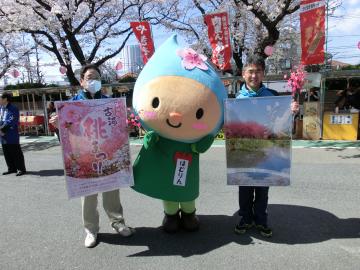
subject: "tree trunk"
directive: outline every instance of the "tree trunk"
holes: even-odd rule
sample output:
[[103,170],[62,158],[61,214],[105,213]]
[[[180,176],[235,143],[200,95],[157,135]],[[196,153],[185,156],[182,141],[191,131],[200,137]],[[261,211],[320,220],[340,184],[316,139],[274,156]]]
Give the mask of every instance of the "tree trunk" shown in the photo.
[[243,53],[241,49],[239,49],[238,52],[234,51],[233,52],[233,58],[235,62],[237,68],[236,72],[237,73],[233,75],[241,75],[243,67],[242,57]]
[[69,80],[69,82],[71,85],[72,86],[76,86],[80,85],[79,81],[76,79],[78,78],[76,78],[71,65],[66,65],[67,70],[66,74]]

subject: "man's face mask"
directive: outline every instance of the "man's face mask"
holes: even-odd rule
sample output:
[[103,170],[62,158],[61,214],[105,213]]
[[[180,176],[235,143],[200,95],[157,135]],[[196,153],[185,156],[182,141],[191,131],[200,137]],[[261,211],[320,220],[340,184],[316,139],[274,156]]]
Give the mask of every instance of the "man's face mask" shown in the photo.
[[87,82],[87,86],[86,90],[90,92],[92,94],[94,94],[101,89],[101,81],[99,80],[88,80]]

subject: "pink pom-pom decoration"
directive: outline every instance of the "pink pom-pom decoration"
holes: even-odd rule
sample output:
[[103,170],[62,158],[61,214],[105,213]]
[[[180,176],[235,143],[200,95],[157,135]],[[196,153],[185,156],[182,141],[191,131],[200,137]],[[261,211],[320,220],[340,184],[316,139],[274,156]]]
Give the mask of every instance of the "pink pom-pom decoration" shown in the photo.
[[268,45],[268,46],[265,47],[264,52],[267,56],[271,56],[273,54],[274,50],[274,48],[273,47]]
[[59,69],[59,70],[61,74],[65,74],[67,72],[67,68],[65,66],[61,66]]
[[16,78],[20,76],[20,72],[16,69],[14,69],[10,71],[10,75],[15,78]]
[[115,71],[116,69],[118,71],[123,69],[123,65],[121,61],[118,61],[115,67]]

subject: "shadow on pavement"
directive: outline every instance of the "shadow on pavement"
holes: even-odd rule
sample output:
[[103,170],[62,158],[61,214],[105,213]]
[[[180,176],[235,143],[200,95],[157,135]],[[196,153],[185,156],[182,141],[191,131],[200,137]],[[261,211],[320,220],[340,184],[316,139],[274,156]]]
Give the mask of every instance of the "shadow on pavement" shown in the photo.
[[[103,233],[98,233],[98,241],[105,243],[116,245],[143,246],[147,246],[148,250],[131,255],[130,257],[146,256],[167,256],[178,255],[185,257],[204,254],[233,242],[242,245],[252,244],[253,240],[248,236],[239,237],[233,233],[234,225],[237,221],[237,217],[221,215],[199,215],[201,226],[199,232],[189,232],[181,231],[175,234],[168,234],[163,232],[161,228],[141,227],[136,228],[136,234],[128,238],[124,238],[117,234]],[[162,223],[160,219],[158,223]]]
[[[23,152],[32,151],[40,151],[48,149],[52,147],[59,146],[59,142],[55,140],[51,140],[53,141],[43,142],[33,142],[21,143],[21,148]],[[1,146],[0,149],[0,155],[3,155],[3,152]]]
[[265,240],[273,243],[292,244],[299,244],[316,243],[334,239],[360,238],[360,218],[353,218],[343,219],[339,218],[333,214],[324,210],[310,207],[294,205],[288,205],[272,204],[268,206],[269,216],[269,220],[274,234],[272,238]]
[[99,243],[106,243],[116,245],[143,246],[147,246],[148,250],[131,255],[132,256],[167,256],[178,255],[183,257],[204,254],[231,243],[236,243],[240,245],[256,244],[253,239],[260,239],[271,243],[286,244],[290,245],[297,244],[301,244],[316,243],[334,239],[360,238],[360,218],[341,219],[329,212],[320,209],[302,206],[292,205],[281,205],[273,204],[269,206],[269,216],[274,234],[272,238],[264,238],[254,229],[252,229],[244,235],[238,235],[234,233],[234,227],[238,220],[237,212],[233,216],[217,215],[199,215],[201,226],[198,232],[189,233],[181,231],[175,234],[171,235],[164,233],[160,228],[140,227],[136,228],[136,234],[129,238],[124,238],[117,234],[99,233],[98,237]]
[[348,147],[358,147],[360,146],[360,142],[358,141],[333,141],[320,140],[316,141],[306,141],[307,144],[306,144],[305,148],[312,147],[324,147],[332,149],[332,148],[336,148],[339,150],[343,150]]
[[64,170],[62,169],[57,169],[53,170],[49,170],[33,171],[27,171],[27,175],[34,175],[43,177],[54,176],[63,176],[64,174]]
[[52,147],[59,146],[59,142],[55,140],[47,142],[32,142],[24,144],[21,144],[21,149],[24,151],[22,152],[33,151],[40,151],[48,149]]
[[345,156],[338,156],[343,159],[360,158],[360,154],[355,154],[357,155]]

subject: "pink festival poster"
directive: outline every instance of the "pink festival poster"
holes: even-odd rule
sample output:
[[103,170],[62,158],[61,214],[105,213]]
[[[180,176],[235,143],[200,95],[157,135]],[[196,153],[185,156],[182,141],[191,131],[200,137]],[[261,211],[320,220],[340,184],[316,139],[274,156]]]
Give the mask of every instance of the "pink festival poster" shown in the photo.
[[87,100],[55,102],[59,118],[59,123],[60,137],[63,155],[64,166],[67,189],[69,199],[113,190],[123,187],[133,186],[133,177],[130,153],[129,140],[126,121],[126,102],[124,98],[108,99]]

